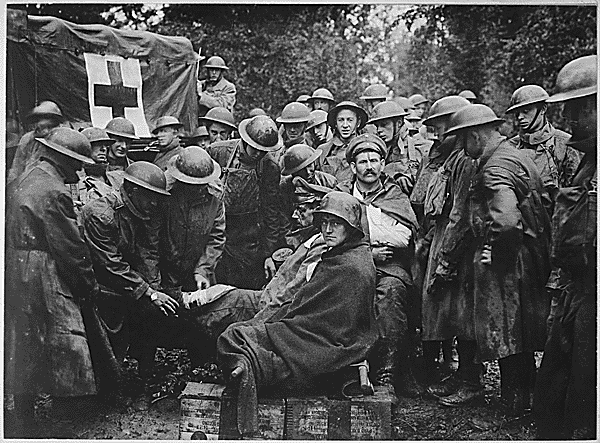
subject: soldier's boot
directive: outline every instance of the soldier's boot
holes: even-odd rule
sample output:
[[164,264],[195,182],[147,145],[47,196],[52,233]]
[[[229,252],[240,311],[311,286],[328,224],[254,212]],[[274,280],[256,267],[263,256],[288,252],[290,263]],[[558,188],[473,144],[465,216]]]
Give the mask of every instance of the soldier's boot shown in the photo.
[[441,342],[442,346],[442,351],[443,361],[440,367],[440,372],[443,378],[450,375],[454,372],[453,347],[453,339],[449,339]]
[[423,341],[422,343],[424,376],[423,383],[427,386],[440,382],[442,378],[440,374],[438,359],[439,355],[440,345],[440,341]]
[[399,402],[396,394],[395,385],[397,369],[397,357],[396,348],[391,341],[381,341],[378,346],[378,351],[376,361],[376,385],[385,388],[392,398],[392,404],[395,405]]
[[499,363],[501,379],[501,402],[504,406],[508,415],[517,417],[529,412],[531,407],[530,398],[532,388],[531,384],[534,378],[531,363],[533,357],[533,353],[520,353],[499,359]]
[[156,346],[152,345],[148,345],[139,353],[138,360],[138,370],[139,376],[136,395],[133,397],[132,408],[137,411],[144,411],[150,408],[152,399],[151,384],[152,375],[154,367],[154,359],[156,350]]
[[469,340],[462,340],[458,339],[457,350],[459,357],[459,369],[438,383],[431,386],[427,389],[427,393],[431,396],[443,398],[459,393],[458,397],[448,400],[448,403],[459,403],[458,406],[463,401],[469,401],[470,394],[479,394],[479,391],[484,392],[480,382],[481,369],[482,365],[473,363],[476,352],[476,342]]
[[398,394],[404,397],[415,398],[421,397],[425,392],[423,386],[419,383],[415,377],[413,369],[415,365],[414,355],[408,340],[400,340],[396,349],[395,349],[397,369],[397,380],[396,385]]
[[483,398],[484,392],[484,388],[480,380],[483,366],[479,363],[475,363],[471,360],[462,363],[462,368],[456,373],[460,375],[458,388],[454,393],[439,398],[438,402],[441,406],[452,407],[460,407],[468,404],[478,399]]

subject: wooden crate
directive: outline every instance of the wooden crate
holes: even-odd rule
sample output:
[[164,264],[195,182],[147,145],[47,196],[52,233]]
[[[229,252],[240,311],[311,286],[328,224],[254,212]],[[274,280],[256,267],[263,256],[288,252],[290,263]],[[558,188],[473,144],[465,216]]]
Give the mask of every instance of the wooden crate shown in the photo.
[[[391,440],[391,397],[387,391],[376,388],[375,395],[351,400],[341,400],[318,397],[275,399],[259,399],[259,430],[254,439],[266,440]],[[200,383],[189,383],[181,395],[180,439],[190,439],[193,433],[197,431],[205,432],[207,439],[241,439],[237,430],[237,399],[224,394],[224,386]]]
[[[180,421],[179,438],[184,440],[191,439],[192,434],[197,431],[204,432],[208,439],[240,439],[241,437],[237,430],[237,403],[236,399],[224,394],[224,386],[206,383],[197,383],[189,382],[180,396]],[[283,440],[284,433],[285,399],[260,399],[258,407],[259,431],[255,438],[262,440]]]

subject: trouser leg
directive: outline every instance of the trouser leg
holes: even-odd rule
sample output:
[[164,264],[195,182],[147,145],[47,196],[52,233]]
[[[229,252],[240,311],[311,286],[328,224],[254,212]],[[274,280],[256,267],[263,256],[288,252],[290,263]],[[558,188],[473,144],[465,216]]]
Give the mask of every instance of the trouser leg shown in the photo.
[[531,383],[533,378],[531,362],[533,358],[533,352],[526,352],[513,355],[500,359],[499,360],[501,379],[501,399],[511,414],[518,416],[524,414],[525,410],[530,407],[530,399]]

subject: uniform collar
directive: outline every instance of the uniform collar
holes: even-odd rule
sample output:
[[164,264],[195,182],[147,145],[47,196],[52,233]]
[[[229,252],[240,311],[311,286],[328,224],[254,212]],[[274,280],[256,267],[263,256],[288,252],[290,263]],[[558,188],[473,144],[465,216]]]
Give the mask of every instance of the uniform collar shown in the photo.
[[521,140],[525,145],[534,146],[544,143],[554,136],[554,128],[549,124],[551,123],[546,123],[542,128],[537,131],[529,133],[520,132],[519,136]]

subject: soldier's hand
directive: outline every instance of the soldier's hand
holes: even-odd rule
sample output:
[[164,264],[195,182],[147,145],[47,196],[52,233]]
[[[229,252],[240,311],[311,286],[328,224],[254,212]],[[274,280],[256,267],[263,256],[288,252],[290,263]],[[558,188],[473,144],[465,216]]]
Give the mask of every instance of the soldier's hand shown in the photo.
[[156,296],[155,300],[152,303],[156,306],[167,316],[170,314],[175,314],[177,309],[179,306],[178,302],[168,295],[159,291],[155,291],[154,293]]
[[484,245],[481,253],[481,257],[480,262],[485,265],[491,265],[492,263],[492,248],[491,246],[486,244],[487,245]]
[[269,257],[265,260],[264,265],[265,277],[269,280],[275,275],[276,271],[276,267],[274,262],[272,258],[270,257]]
[[398,184],[401,189],[405,194],[410,196],[411,193],[414,186],[413,182],[411,178],[407,176],[399,176],[396,180]]
[[372,247],[372,251],[373,259],[376,263],[384,263],[393,257],[393,249],[389,246],[381,245],[383,246],[376,246]]
[[206,288],[210,287],[210,283],[208,279],[202,275],[198,274],[195,274],[194,276],[197,286],[198,290],[208,289]]

